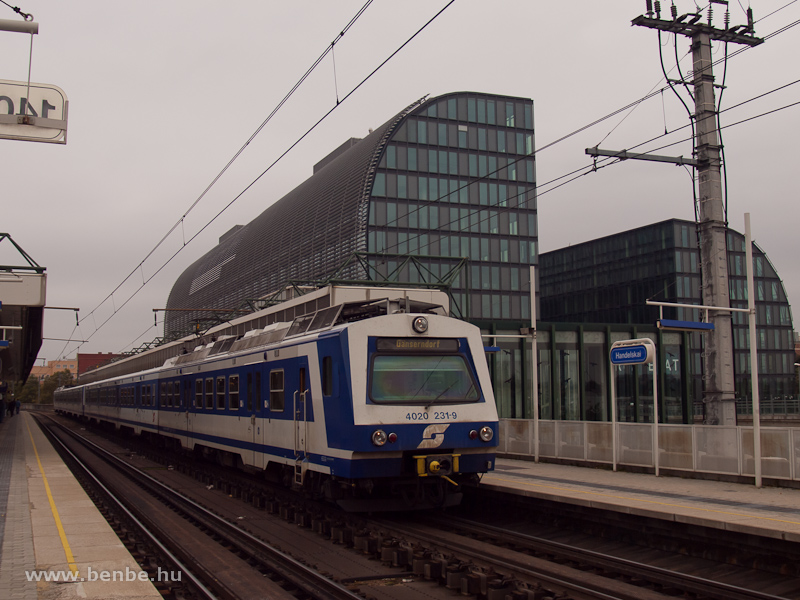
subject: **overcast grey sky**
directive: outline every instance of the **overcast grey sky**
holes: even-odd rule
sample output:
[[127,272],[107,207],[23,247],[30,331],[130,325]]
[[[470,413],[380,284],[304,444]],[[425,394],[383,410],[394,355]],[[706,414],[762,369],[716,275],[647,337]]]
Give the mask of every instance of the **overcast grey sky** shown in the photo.
[[[137,2],[16,0],[12,4],[33,15],[40,28],[33,40],[31,81],[61,86],[70,100],[68,142],[65,146],[0,140],[2,231],[9,233],[48,273],[47,305],[80,308],[81,326],[69,312],[45,311],[45,338],[89,340],[83,344],[45,340],[39,357],[51,360],[81,352],[115,352],[129,349],[162,334],[162,312],[155,326],[153,309],[163,307],[175,278],[235,224],[245,224],[311,175],[313,164],[350,137],[362,137],[421,96],[468,90],[533,98],[537,148],[542,148],[663,86],[657,32],[629,23],[645,11],[645,0],[542,2],[534,0],[458,0],[331,114],[322,124],[188,244],[195,235],[324,114],[349,92],[448,2],[444,0],[375,0],[335,47],[335,68],[330,54],[153,256],[147,254],[167,234],[306,70],[364,5],[366,0],[274,2],[141,1]],[[544,252],[670,218],[694,219],[691,172],[681,166],[627,161],[598,171],[551,191],[550,182],[592,162],[583,149],[597,145],[609,149],[632,148],[669,130],[678,132],[642,147],[643,151],[686,139],[687,112],[670,91],[545,149],[537,157],[540,252]],[[800,83],[722,113],[723,126],[750,119],[724,130],[730,225],[743,233],[744,213],[750,211],[754,239],[767,253],[784,282],[791,302],[799,297],[797,135],[800,130],[800,105],[752,118],[800,101]],[[800,79],[798,25],[728,59],[722,110]],[[752,0],[757,35],[765,38],[800,19],[800,1]],[[0,32],[0,80],[27,80],[31,35]],[[661,36],[667,70],[675,68],[674,37]],[[688,38],[676,40],[683,73],[691,70]],[[745,0],[730,2],[731,24],[745,24]],[[691,156],[691,143],[684,141],[656,153]],[[18,264],[7,248],[0,247],[0,264]],[[692,0],[676,0],[680,14],[696,9]],[[20,18],[0,4],[0,20]],[[715,6],[715,25],[722,27],[724,9]],[[714,68],[717,83],[722,81],[722,63]],[[723,47],[715,44],[715,60],[724,57]],[[108,297],[145,260],[134,276]]]

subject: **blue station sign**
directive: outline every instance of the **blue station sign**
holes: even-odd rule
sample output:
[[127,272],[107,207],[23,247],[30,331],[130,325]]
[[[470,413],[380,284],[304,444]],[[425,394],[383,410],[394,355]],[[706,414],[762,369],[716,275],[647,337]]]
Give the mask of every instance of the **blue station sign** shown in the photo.
[[654,358],[655,350],[653,342],[648,339],[641,339],[637,340],[629,340],[613,343],[610,353],[610,360],[613,365],[633,365],[649,363],[653,362]]

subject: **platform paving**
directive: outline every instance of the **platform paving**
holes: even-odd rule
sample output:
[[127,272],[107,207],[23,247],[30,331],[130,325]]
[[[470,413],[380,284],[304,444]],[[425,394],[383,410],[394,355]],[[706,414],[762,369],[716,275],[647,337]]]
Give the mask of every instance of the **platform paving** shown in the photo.
[[[72,598],[154,600],[162,598],[151,581],[119,581],[133,573],[139,574],[141,569],[59,457],[30,414],[23,411],[0,424],[0,600],[59,600]],[[103,581],[104,576],[110,579],[117,575],[117,581]]]
[[753,485],[696,479],[689,479],[555,464],[498,458],[495,471],[484,476],[481,485],[502,491],[555,501],[600,508],[608,510],[733,531],[796,542],[800,542],[800,490],[788,488],[770,487],[757,488]]

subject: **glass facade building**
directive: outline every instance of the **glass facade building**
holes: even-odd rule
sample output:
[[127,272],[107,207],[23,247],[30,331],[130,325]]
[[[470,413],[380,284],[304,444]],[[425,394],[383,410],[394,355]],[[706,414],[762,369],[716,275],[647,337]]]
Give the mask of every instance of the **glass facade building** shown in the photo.
[[[315,166],[313,176],[283,197],[248,224],[234,229],[220,239],[220,244],[185,270],[173,286],[167,304],[165,328],[165,338],[187,332],[212,309],[232,309],[281,289],[291,281],[320,281],[332,275],[355,253],[367,253],[366,262],[354,263],[340,277],[415,283],[435,282],[458,265],[460,269],[452,282],[453,313],[466,318],[529,319],[529,265],[537,261],[536,177],[534,157],[533,101],[526,99],[461,91],[415,102],[363,139],[350,139]],[[416,268],[409,267],[402,258],[405,254],[416,256]]]
[[[542,254],[540,268],[541,317],[544,321],[578,323],[654,324],[659,317],[659,307],[645,305],[647,300],[688,304],[702,304],[698,243],[695,224],[687,221],[670,220],[551,252]],[[759,386],[762,408],[789,400],[795,402],[793,330],[791,312],[782,282],[764,252],[754,244],[753,261],[755,283]],[[742,415],[752,414],[751,396],[748,317],[746,313],[732,313],[735,381],[738,413]],[[747,269],[743,235],[729,229],[727,241],[731,308],[747,308]],[[688,342],[684,371],[688,396],[694,407],[694,418],[702,419],[702,360],[703,342],[701,333],[672,333]],[[664,307],[663,318],[694,321],[702,320],[699,309]],[[680,357],[679,344],[665,350]]]

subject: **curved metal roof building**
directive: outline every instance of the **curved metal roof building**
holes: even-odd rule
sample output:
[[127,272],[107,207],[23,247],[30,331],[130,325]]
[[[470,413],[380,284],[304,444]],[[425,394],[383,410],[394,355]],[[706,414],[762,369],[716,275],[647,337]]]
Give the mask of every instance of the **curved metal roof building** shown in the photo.
[[261,298],[282,288],[291,279],[319,280],[331,274],[356,251],[387,254],[379,268],[403,281],[421,280],[425,275],[403,271],[394,255],[421,255],[432,278],[440,275],[464,258],[470,259],[470,271],[454,283],[466,313],[475,318],[529,318],[527,306],[529,265],[536,260],[536,219],[532,100],[494,95],[462,92],[416,101],[361,140],[350,139],[315,166],[314,175],[264,211],[250,223],[223,236],[217,246],[185,270],[174,285],[168,299],[165,337],[191,330],[191,323],[208,315],[210,309],[235,309],[249,299]]

